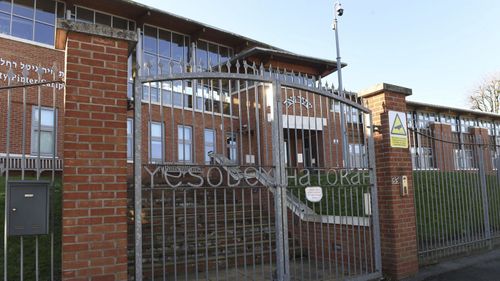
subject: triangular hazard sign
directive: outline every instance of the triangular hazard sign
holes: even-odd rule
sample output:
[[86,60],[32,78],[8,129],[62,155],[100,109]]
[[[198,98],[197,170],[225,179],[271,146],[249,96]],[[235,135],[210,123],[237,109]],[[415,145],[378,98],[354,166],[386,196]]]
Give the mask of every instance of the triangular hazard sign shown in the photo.
[[406,132],[403,124],[399,116],[399,114],[396,114],[391,130],[391,134],[395,135],[399,135],[406,136]]

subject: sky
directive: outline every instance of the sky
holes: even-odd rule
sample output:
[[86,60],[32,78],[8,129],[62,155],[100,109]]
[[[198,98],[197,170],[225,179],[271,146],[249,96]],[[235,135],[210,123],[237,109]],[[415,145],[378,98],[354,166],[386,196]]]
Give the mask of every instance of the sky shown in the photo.
[[[413,89],[413,94],[409,100],[456,107],[468,107],[467,96],[489,75],[500,72],[500,0],[418,0],[341,0],[345,15],[339,18],[339,36],[342,61],[349,65],[342,70],[344,88],[353,91],[359,91],[383,82]],[[335,39],[332,27],[334,8],[334,1],[318,0],[254,0],[250,1],[234,0],[135,0],[141,3],[225,30],[233,32],[299,54],[332,60],[336,59]],[[337,85],[336,75],[329,77]]]

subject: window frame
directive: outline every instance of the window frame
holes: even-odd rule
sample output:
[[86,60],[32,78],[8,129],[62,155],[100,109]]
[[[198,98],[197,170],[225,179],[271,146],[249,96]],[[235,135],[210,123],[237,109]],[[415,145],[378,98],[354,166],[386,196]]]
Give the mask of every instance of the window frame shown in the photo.
[[[133,118],[127,118],[127,160],[129,161],[133,161],[134,157],[134,122]],[[130,127],[130,132],[129,130]]]
[[[211,147],[212,149],[211,151],[214,153],[216,153],[216,133],[215,129],[207,128],[205,128],[204,131],[204,162],[207,164],[211,163],[211,160],[207,153],[211,152],[207,150],[207,148]],[[207,142],[207,132],[211,132],[213,137],[212,142]]]
[[[59,9],[61,3],[64,10],[63,16],[65,14],[66,8],[66,3],[61,1],[55,0],[53,1],[54,7],[54,22],[48,22],[37,18],[37,1],[41,0],[34,0],[32,10],[33,8],[33,14],[29,17],[25,15],[14,14],[14,0],[10,0],[10,12],[0,11],[1,14],[5,15],[9,18],[9,22],[8,33],[0,32],[0,37],[2,37],[19,41],[24,41],[32,44],[39,45],[45,47],[54,48],[55,44],[57,28],[57,21],[60,17],[59,16]],[[24,20],[27,20],[31,22],[31,37],[30,39],[18,36],[13,34],[13,23],[14,17]],[[53,38],[53,42],[49,44],[44,42],[36,40],[37,28],[36,29],[37,24],[41,25],[48,26],[52,28]]]
[[[190,126],[182,125],[178,125],[177,127],[177,131],[178,149],[177,158],[180,163],[193,163],[193,136],[193,128]],[[189,135],[190,139],[185,139],[186,135]],[[186,146],[190,147],[189,148],[187,152],[189,153],[186,153]],[[191,133],[187,134],[186,133],[186,129]],[[189,159],[186,159],[186,156],[189,156]],[[182,134],[181,135],[180,130],[182,130]],[[182,152],[182,158],[181,155],[181,150]]]
[[[149,130],[148,134],[149,138],[148,144],[149,144],[148,154],[149,162],[152,163],[164,162],[165,156],[164,139],[164,126],[163,122],[158,122],[153,121],[149,122]],[[160,154],[160,158],[153,158],[153,142],[159,142],[160,144],[161,149]],[[160,126],[160,136],[152,136],[152,125],[156,125]]]
[[[34,105],[32,108],[31,129],[31,150],[30,148],[31,155],[38,155],[47,157],[49,156],[51,157],[57,155],[57,109],[53,108],[46,107]],[[50,132],[52,137],[52,146],[51,148],[52,152],[48,153],[42,152],[38,153],[38,138],[35,137],[36,135],[41,136],[41,133],[38,133],[38,131],[43,132]],[[41,108],[41,111],[50,111],[52,114],[52,118],[53,126],[42,126],[42,119],[36,122],[35,117],[39,118],[38,117],[36,112],[38,108]],[[40,141],[40,143],[40,149],[42,146]],[[43,116],[41,113],[39,117]]]

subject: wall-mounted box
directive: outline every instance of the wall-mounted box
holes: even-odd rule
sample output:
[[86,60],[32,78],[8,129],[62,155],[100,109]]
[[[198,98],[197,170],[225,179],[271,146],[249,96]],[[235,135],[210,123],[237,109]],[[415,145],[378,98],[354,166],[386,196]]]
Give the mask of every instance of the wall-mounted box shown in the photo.
[[41,235],[48,234],[49,228],[49,181],[9,181],[7,185],[8,193],[7,203],[8,213],[7,223],[9,236],[34,235]]

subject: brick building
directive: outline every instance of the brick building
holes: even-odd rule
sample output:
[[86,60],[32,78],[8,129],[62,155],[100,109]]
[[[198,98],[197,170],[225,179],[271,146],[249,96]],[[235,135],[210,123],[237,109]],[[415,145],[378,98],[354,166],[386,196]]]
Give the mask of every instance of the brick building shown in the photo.
[[[36,178],[55,172],[62,174],[62,279],[67,280],[124,280],[133,276],[134,236],[141,218],[144,254],[135,264],[148,265],[143,275],[153,280],[156,274],[196,273],[222,267],[228,275],[229,262],[245,268],[259,264],[274,278],[278,235],[273,229],[280,219],[276,213],[283,211],[282,220],[292,222],[281,243],[290,246],[291,263],[295,270],[320,279],[320,275],[379,277],[381,273],[378,216],[372,213],[373,186],[381,186],[385,219],[381,219],[385,268],[399,278],[414,273],[417,266],[416,257],[413,197],[400,196],[398,187],[389,182],[410,170],[409,154],[404,150],[393,149],[379,134],[376,143],[377,166],[387,170],[377,170],[378,181],[367,183],[368,174],[374,176],[375,159],[368,159],[368,146],[373,127],[387,123],[386,108],[407,112],[413,168],[421,170],[474,170],[476,165],[472,143],[493,144],[490,152],[483,155],[489,170],[495,169],[496,144],[500,135],[500,116],[465,110],[404,101],[409,90],[392,86],[380,89],[362,98],[351,92],[340,98],[337,91],[322,84],[322,78],[336,72],[336,62],[295,54],[270,45],[130,1],[120,0],[94,1],[9,0],[0,2],[0,85],[6,94],[0,96],[0,175],[36,174]],[[325,184],[326,205],[305,202],[302,187]],[[287,187],[284,209],[274,205],[279,184]],[[141,172],[134,175],[134,151],[141,151]],[[134,185],[143,188],[134,194],[132,188],[139,174],[146,180]],[[135,134],[134,121],[139,114],[141,134]],[[139,208],[133,205],[134,197],[143,192]],[[268,172],[283,165],[284,176]],[[218,239],[221,216],[224,239]],[[297,265],[308,259],[309,271]],[[197,211],[203,214],[204,224],[198,221]],[[148,77],[138,85],[136,77]],[[374,123],[370,120],[371,110],[376,116]],[[214,225],[216,229],[209,236],[208,229]],[[282,180],[268,184],[271,177]],[[436,143],[433,138],[450,141]],[[154,264],[163,262],[161,270]],[[212,73],[228,73],[219,77]]]

